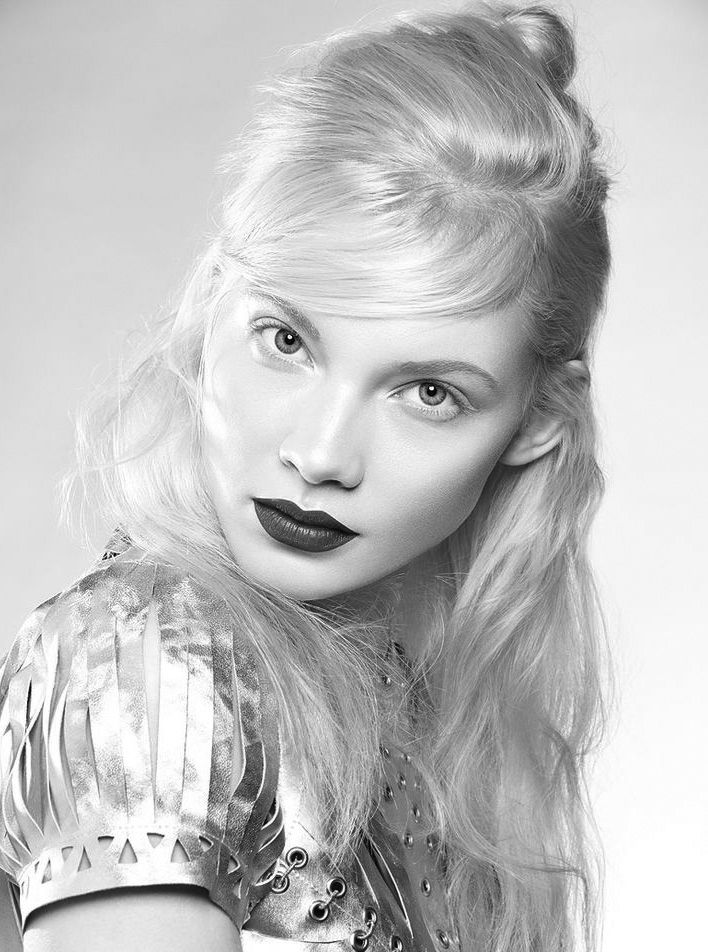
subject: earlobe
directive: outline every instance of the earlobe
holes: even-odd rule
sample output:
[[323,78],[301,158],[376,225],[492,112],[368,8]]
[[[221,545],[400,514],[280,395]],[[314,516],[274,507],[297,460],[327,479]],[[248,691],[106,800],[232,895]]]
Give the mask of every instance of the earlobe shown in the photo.
[[[562,439],[566,426],[566,420],[562,417],[548,416],[535,410],[526,422],[517,432],[500,458],[500,462],[510,466],[523,465],[541,457],[555,447]],[[586,388],[589,384],[590,376],[586,363],[581,360],[570,360],[563,365],[563,371],[571,377],[576,384]]]

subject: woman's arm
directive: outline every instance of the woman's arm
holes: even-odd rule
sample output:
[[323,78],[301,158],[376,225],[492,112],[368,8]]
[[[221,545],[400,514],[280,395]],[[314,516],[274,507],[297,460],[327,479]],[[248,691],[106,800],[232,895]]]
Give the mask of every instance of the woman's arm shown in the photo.
[[10,895],[7,875],[0,869],[0,951],[5,952],[22,952],[22,944],[15,918]]
[[260,678],[252,647],[224,601],[183,571],[147,558],[116,558],[94,570],[31,614],[18,635],[0,675],[0,800],[0,869],[21,883],[20,901],[25,949],[42,952],[100,950],[108,952],[190,952],[240,950],[240,927],[266,888],[261,881],[283,850],[282,813],[276,808],[280,738],[270,682]]
[[154,887],[126,888],[84,896],[46,906],[29,916],[24,935],[24,952],[116,952],[241,952],[240,934],[230,918],[203,893],[196,889],[170,887]]

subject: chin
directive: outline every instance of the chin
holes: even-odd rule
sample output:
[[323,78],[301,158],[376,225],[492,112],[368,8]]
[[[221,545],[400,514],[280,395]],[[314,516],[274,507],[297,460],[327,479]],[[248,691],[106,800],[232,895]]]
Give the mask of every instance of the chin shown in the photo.
[[237,548],[232,548],[235,558],[244,572],[257,583],[278,591],[299,601],[313,601],[331,598],[355,591],[380,580],[390,573],[391,569],[382,567],[379,572],[364,552],[348,553],[349,558],[344,557],[347,546],[328,552],[314,554],[276,545],[274,551],[268,544],[265,551],[255,551],[251,547],[241,558]]
[[244,570],[257,582],[299,601],[313,601],[330,598],[347,593],[366,584],[367,580],[360,580],[352,577],[351,572],[333,573],[328,577],[328,573],[323,573],[314,566],[313,578],[306,577],[307,573],[291,574],[287,572],[274,573],[272,565],[269,570],[262,571],[244,566]]

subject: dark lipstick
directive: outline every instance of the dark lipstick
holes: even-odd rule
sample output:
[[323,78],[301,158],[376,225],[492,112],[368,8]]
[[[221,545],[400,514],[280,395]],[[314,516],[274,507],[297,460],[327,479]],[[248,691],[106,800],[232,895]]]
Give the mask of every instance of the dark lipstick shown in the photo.
[[322,510],[303,510],[290,500],[255,497],[254,504],[257,517],[264,530],[275,540],[290,547],[313,552],[326,551],[342,546],[357,536],[355,532]]

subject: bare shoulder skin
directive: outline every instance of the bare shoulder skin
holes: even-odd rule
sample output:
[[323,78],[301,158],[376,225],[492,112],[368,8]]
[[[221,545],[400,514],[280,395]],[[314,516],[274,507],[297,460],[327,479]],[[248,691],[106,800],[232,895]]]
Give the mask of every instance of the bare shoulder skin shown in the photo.
[[29,918],[24,937],[24,952],[108,952],[131,952],[136,949],[152,952],[204,952],[207,935],[209,952],[241,952],[241,943],[238,931],[227,915],[198,890],[170,886],[119,890],[84,896],[45,907]]

